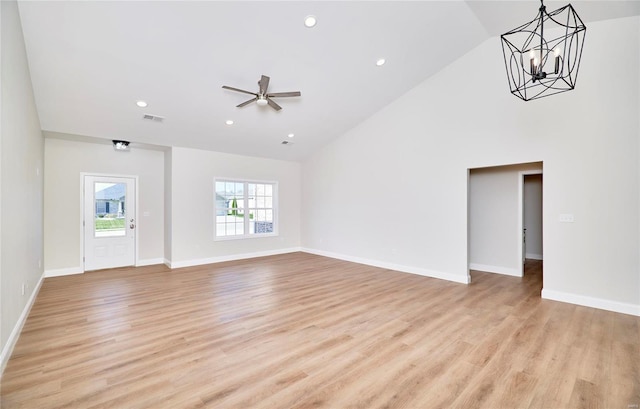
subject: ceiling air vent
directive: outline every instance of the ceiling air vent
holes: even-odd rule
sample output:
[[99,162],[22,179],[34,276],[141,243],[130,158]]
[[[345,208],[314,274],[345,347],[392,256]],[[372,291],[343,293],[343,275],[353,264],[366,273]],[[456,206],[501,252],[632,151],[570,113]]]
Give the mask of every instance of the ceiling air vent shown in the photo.
[[163,121],[165,118],[161,116],[149,114],[144,114],[143,117],[143,119],[152,121],[157,122],[163,122]]

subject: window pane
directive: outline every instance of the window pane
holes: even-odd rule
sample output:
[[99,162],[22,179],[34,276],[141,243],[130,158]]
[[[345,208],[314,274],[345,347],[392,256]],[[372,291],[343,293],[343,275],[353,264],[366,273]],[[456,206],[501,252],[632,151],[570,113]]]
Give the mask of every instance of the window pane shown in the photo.
[[98,182],[94,184],[95,230],[95,237],[107,237],[126,236],[125,223],[126,189],[126,183],[102,183]]
[[[240,236],[269,233],[273,233],[275,229],[274,222],[275,188],[274,184],[263,183],[228,181],[215,181],[216,237],[233,236]],[[247,211],[249,212],[247,218],[244,217]]]

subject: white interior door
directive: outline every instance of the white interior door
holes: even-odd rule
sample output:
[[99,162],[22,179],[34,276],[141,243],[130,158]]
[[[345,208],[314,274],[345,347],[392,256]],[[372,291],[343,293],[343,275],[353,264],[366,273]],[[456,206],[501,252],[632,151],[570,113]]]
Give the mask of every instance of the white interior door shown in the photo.
[[136,208],[135,197],[136,180],[133,178],[84,175],[84,271],[135,265]]

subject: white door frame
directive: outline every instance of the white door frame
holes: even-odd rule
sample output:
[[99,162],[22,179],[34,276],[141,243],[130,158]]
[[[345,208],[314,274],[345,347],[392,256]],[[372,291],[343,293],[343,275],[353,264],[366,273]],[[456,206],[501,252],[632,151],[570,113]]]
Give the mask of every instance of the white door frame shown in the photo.
[[80,209],[81,207],[79,226],[80,248],[80,259],[81,273],[85,273],[85,247],[84,238],[85,228],[84,224],[85,218],[84,194],[85,184],[85,176],[107,177],[126,178],[134,179],[135,189],[135,213],[136,227],[134,257],[134,265],[138,266],[139,230],[139,221],[138,216],[139,210],[138,195],[139,197],[138,179],[138,175],[131,175],[113,174],[89,172],[80,172]]
[[[518,196],[518,230],[517,232],[518,244],[519,276],[524,277],[524,264],[522,261],[524,258],[523,230],[524,226],[524,182],[525,176],[532,175],[542,175],[544,170],[532,170],[528,171],[519,171]],[[544,230],[544,215],[543,217],[543,232]],[[544,211],[544,204],[543,206],[543,213]],[[544,193],[543,195],[543,201],[544,199]]]

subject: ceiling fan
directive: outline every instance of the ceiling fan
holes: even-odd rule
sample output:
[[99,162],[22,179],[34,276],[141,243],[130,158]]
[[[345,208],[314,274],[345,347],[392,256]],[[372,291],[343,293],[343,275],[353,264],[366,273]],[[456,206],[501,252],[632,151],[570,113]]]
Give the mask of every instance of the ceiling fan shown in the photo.
[[222,88],[247,94],[254,95],[255,97],[240,104],[236,107],[243,107],[255,101],[260,106],[269,105],[277,111],[281,110],[283,108],[270,98],[289,97],[296,97],[301,95],[300,91],[289,92],[267,93],[270,77],[262,75],[260,80],[258,81],[259,89],[258,93],[251,92],[233,87],[226,86],[222,86]]

